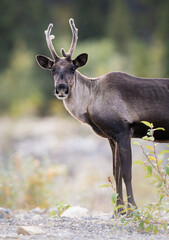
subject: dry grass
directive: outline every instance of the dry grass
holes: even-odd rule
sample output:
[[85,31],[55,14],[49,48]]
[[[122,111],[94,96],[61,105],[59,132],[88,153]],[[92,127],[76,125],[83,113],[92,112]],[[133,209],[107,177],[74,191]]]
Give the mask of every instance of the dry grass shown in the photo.
[[54,164],[49,164],[49,162],[41,162],[37,159],[22,159],[18,154],[10,159],[9,163],[5,165],[1,161],[0,188],[0,206],[8,208],[18,209],[27,208],[33,208],[37,206],[42,208],[46,208],[50,206],[51,196],[54,196],[53,187],[53,183],[54,179],[61,175],[66,175],[66,170],[65,166]]

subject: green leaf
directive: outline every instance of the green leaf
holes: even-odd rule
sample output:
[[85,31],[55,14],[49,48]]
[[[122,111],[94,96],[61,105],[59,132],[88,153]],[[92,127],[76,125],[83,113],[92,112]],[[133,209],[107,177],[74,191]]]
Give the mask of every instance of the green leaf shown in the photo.
[[135,217],[139,217],[139,212],[136,208],[134,211],[133,209],[133,214]]
[[147,228],[146,226],[145,232],[150,232],[150,226],[148,226]]
[[112,196],[112,202],[115,204],[116,203],[118,194],[117,193],[113,193]]
[[161,229],[163,225],[164,224],[160,224],[159,227]]
[[[124,205],[120,205],[116,206],[116,208],[117,210],[121,208],[124,208]],[[126,209],[125,210],[126,212]]]
[[154,131],[159,130],[165,131],[165,129],[161,127],[157,127],[159,128],[155,128]]
[[143,178],[149,178],[153,176],[149,174],[148,174]]
[[132,163],[134,164],[138,164],[142,165],[143,163],[143,162],[139,160]]
[[112,185],[108,184],[104,184],[100,186],[99,187],[99,188],[106,187],[110,187]]
[[149,137],[149,141],[153,141],[152,142],[155,140],[153,136],[151,137]]
[[169,166],[167,166],[166,165],[165,170],[168,176],[169,174]]
[[149,137],[147,136],[142,137],[143,140],[149,140]]
[[137,141],[133,141],[133,144],[140,146],[140,143]]
[[154,124],[147,121],[142,121],[140,122],[152,129],[154,126],[152,125]]
[[152,166],[150,164],[147,168],[147,170],[151,175],[152,173]]
[[152,160],[150,161],[154,160],[156,162],[157,161],[155,157],[153,156],[148,156],[149,160]]
[[151,214],[149,212],[146,217],[146,219],[150,220],[151,218]]
[[52,212],[49,212],[49,216],[56,216],[57,214],[58,213],[54,211],[50,211]]
[[154,233],[157,234],[158,232],[158,228],[155,224],[154,229]]
[[154,141],[154,137],[151,137],[145,136],[141,138],[144,140],[150,141]]
[[157,165],[160,166],[162,162],[162,160],[161,160],[157,162]]
[[151,206],[148,205],[144,207],[147,208],[149,210],[151,210]]
[[158,185],[156,186],[159,188],[163,185],[163,181],[159,181]]
[[144,228],[144,220],[142,220],[139,225],[139,227],[142,231]]
[[169,153],[169,150],[163,150],[158,154],[161,155],[165,153]]
[[166,231],[168,227],[167,223],[164,223],[163,227],[165,231]]
[[149,224],[150,230],[151,231],[153,231],[154,226],[152,225],[154,224]]
[[164,198],[166,196],[161,194],[160,196],[160,200],[159,201],[161,205],[162,203],[162,201]]
[[130,220],[125,221],[124,226],[125,226],[132,220],[128,219]]
[[143,164],[143,168],[146,172],[147,171],[147,167],[144,165]]
[[149,136],[149,137],[153,136],[153,130],[151,129],[150,128],[147,132],[147,136]]
[[121,218],[121,223],[124,223],[125,222],[125,218],[123,218],[125,217]]

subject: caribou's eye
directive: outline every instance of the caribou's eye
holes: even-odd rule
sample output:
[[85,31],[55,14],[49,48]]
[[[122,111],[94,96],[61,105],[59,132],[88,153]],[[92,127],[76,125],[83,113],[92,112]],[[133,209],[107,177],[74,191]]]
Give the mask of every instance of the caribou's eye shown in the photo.
[[51,69],[52,74],[54,75],[58,73],[58,69],[56,68],[52,68],[54,69]]

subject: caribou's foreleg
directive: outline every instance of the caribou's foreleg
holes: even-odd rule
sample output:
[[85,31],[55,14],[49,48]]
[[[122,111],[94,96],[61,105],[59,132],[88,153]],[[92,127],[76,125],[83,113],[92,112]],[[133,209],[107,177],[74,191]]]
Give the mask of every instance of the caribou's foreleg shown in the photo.
[[[113,160],[113,174],[115,179],[116,185],[116,192],[118,195],[117,204],[118,205],[116,206],[121,205],[123,204],[123,200],[122,183],[122,176],[121,165],[120,160],[118,154],[117,143],[111,139],[109,139],[109,142],[112,150]],[[120,211],[123,209],[119,210],[121,209],[118,210]]]
[[134,206],[136,206],[136,205],[133,194],[132,185],[132,164],[131,147],[131,141],[130,134],[124,134],[126,135],[122,135],[118,140],[118,151],[121,164],[122,176],[123,177],[126,188],[128,200],[128,202]]

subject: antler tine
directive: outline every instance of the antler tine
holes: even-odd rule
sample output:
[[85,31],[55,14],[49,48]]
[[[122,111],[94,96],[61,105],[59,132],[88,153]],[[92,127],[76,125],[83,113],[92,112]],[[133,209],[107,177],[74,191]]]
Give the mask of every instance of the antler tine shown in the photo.
[[63,56],[65,57],[69,57],[71,58],[76,47],[78,38],[78,30],[75,25],[74,21],[75,20],[71,18],[70,20],[69,18],[69,23],[71,28],[72,34],[72,42],[68,53],[67,54],[63,48],[61,50]]
[[54,35],[50,35],[53,25],[52,22],[51,25],[50,23],[47,29],[47,30],[44,31],[45,35],[46,35],[46,39],[48,47],[51,53],[51,54],[56,61],[59,57],[56,53],[52,43],[52,40],[56,37]]
[[72,31],[72,36],[73,34],[71,46],[70,48],[69,51],[70,56],[72,56],[74,51],[75,50],[78,38],[78,30],[75,25],[74,20],[71,18],[69,21],[70,26]]

